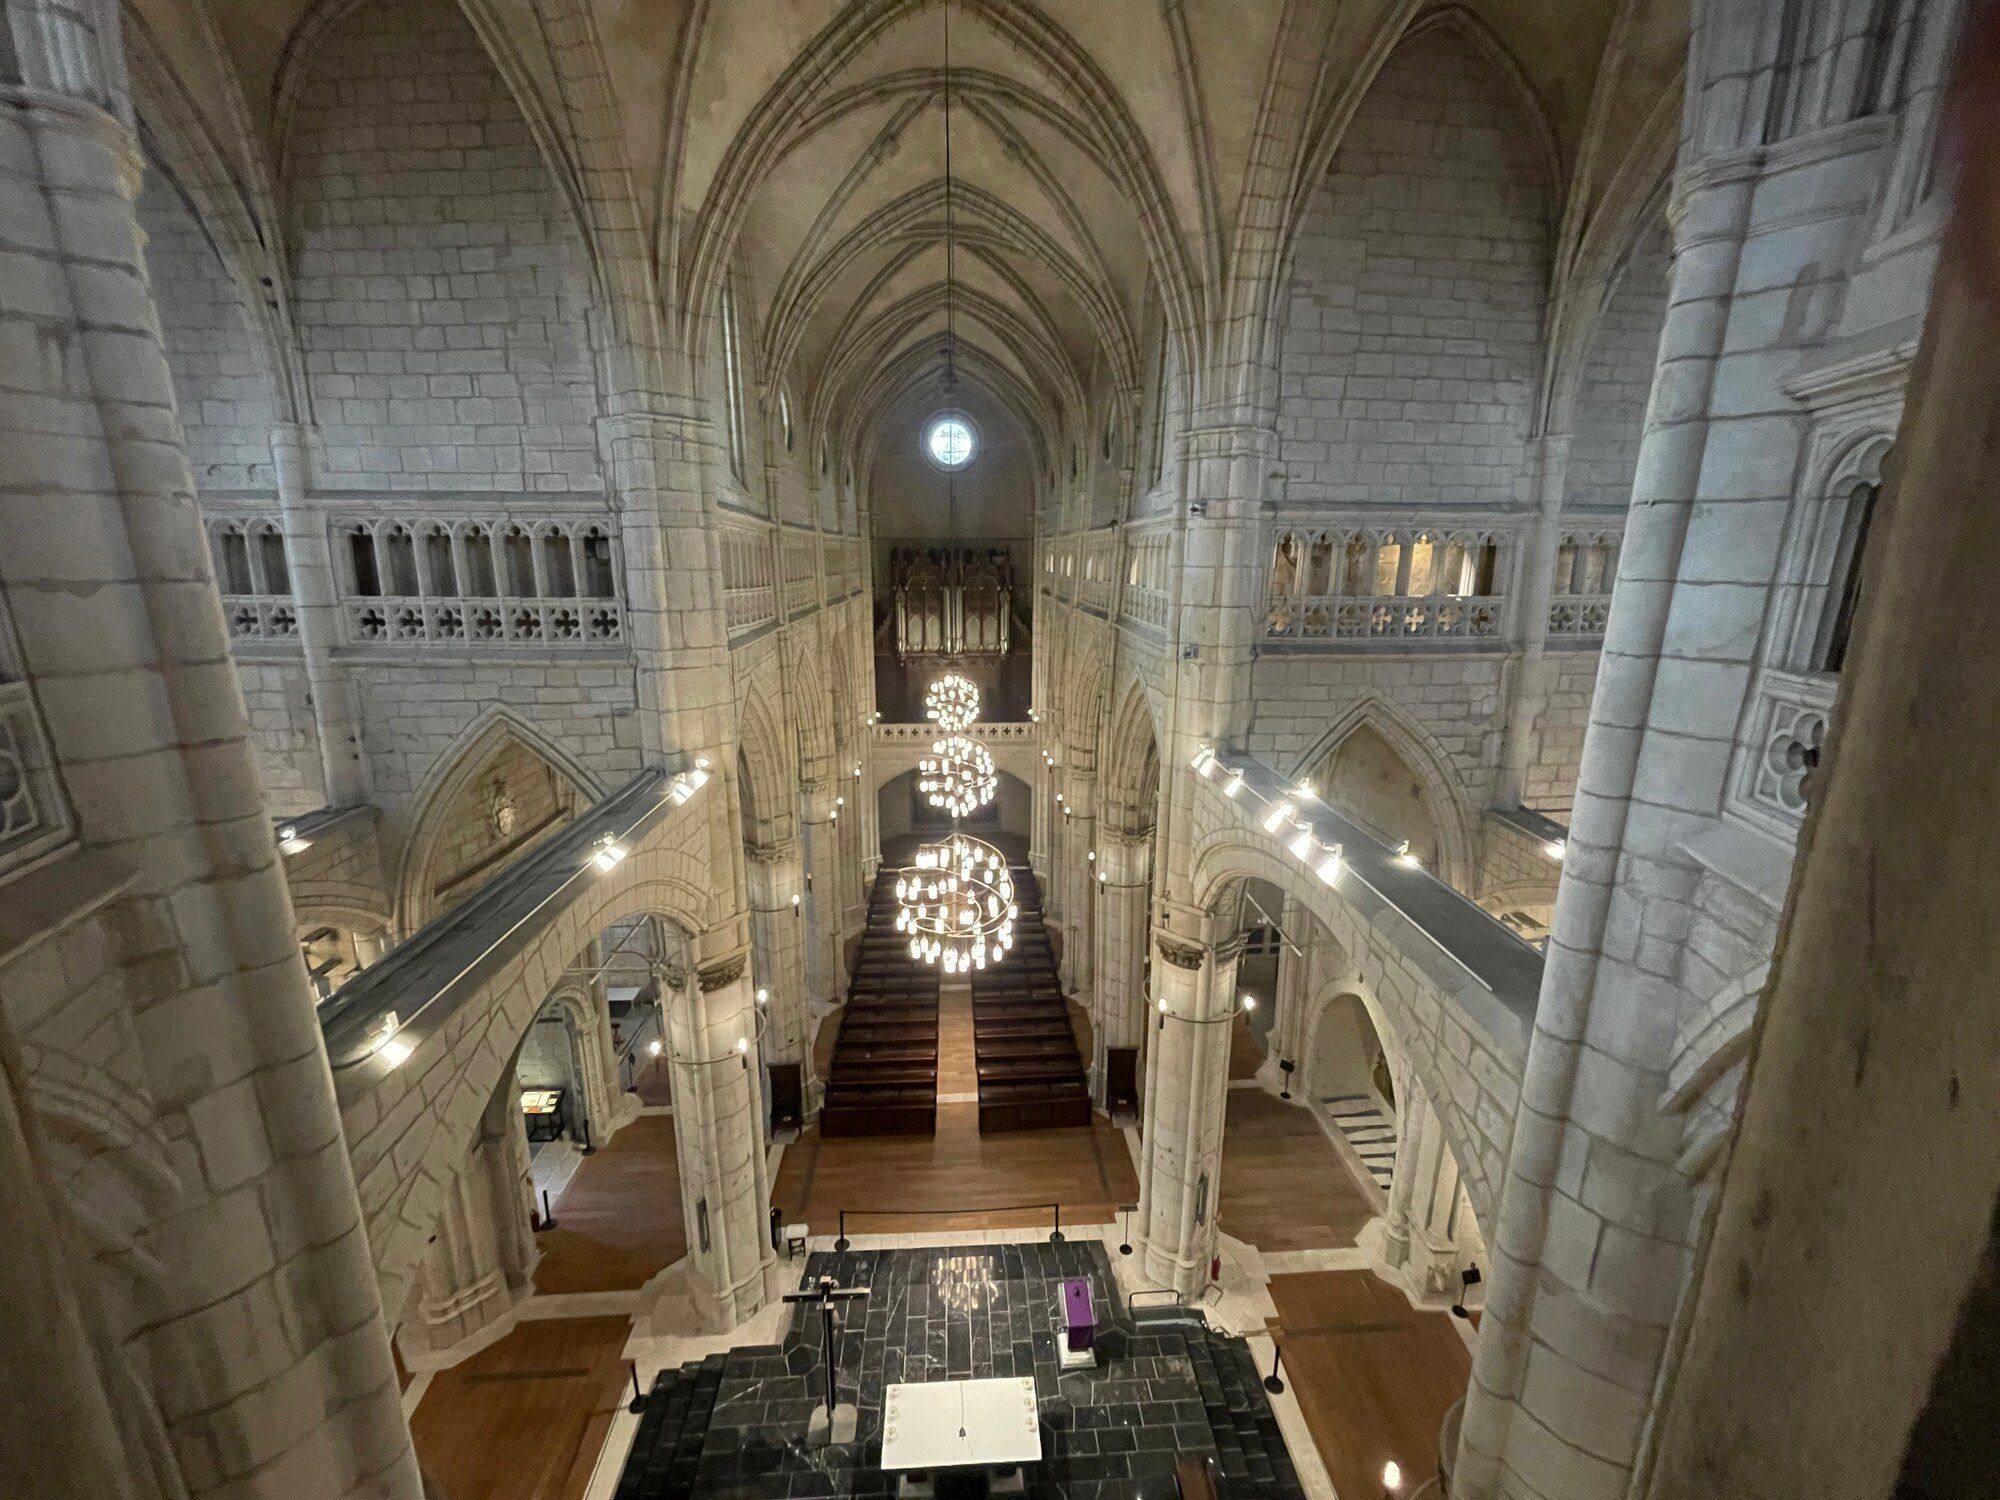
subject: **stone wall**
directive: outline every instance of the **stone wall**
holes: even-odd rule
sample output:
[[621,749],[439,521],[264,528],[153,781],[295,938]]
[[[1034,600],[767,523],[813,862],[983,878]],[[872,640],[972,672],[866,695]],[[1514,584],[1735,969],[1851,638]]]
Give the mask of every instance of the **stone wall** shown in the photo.
[[319,36],[299,79],[287,143],[296,274],[292,289],[307,378],[324,443],[319,481],[328,489],[577,491],[601,488],[596,435],[597,389],[588,336],[591,302],[584,250],[519,110],[462,11],[445,0],[369,0]]
[[150,161],[138,203],[149,277],[156,293],[162,333],[197,490],[205,494],[234,491],[275,492],[269,434],[278,414],[267,362],[251,340],[242,290],[226,270],[207,234],[160,165]]
[[1652,220],[1635,242],[1599,316],[1580,375],[1571,417],[1573,437],[1565,477],[1564,507],[1622,507],[1629,503],[1666,305],[1672,249],[1662,220]]
[[1284,310],[1279,424],[1291,501],[1481,505],[1527,500],[1525,447],[1542,357],[1541,315],[1548,257],[1548,189],[1533,132],[1509,87],[1455,30],[1439,25],[1404,43],[1383,67],[1357,111],[1299,234],[1289,301]]

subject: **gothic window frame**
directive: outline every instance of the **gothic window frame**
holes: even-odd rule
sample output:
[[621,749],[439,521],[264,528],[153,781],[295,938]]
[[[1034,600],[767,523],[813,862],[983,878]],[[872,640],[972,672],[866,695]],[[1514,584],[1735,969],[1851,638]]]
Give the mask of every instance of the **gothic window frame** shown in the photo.
[[36,696],[19,649],[4,586],[0,586],[0,886],[28,872],[75,839],[74,822]]

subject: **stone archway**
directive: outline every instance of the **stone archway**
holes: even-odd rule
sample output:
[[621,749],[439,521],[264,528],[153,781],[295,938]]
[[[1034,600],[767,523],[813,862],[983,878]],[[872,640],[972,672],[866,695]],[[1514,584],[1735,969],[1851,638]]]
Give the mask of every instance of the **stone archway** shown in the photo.
[[[1419,852],[1419,838],[1428,833],[1436,851],[1426,866],[1462,892],[1470,892],[1477,866],[1469,798],[1448,757],[1402,712],[1387,702],[1370,698],[1344,715],[1290,768],[1293,777],[1316,780],[1327,800],[1393,844],[1410,837],[1413,852]],[[1359,794],[1360,805],[1352,805],[1325,782],[1346,751],[1355,754],[1352,793]],[[1398,816],[1397,800],[1421,810]]]
[[1237,827],[1223,827],[1197,841],[1191,861],[1195,897],[1205,910],[1234,881],[1253,876],[1271,882],[1321,924],[1354,964],[1355,992],[1373,1001],[1369,1014],[1385,1047],[1430,1098],[1480,1223],[1490,1223],[1497,1204],[1516,1111],[1527,1039],[1510,1016],[1394,909],[1365,909],[1253,841]]
[[573,761],[514,715],[501,708],[488,714],[439,759],[411,810],[393,888],[398,931],[413,933],[557,830],[580,810],[600,798],[603,790]]

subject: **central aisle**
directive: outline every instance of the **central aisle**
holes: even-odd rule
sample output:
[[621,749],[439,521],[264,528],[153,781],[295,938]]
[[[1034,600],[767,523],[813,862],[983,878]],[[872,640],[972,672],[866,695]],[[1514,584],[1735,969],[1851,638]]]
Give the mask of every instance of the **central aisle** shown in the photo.
[[[1110,1223],[1119,1208],[1137,1202],[1138,1182],[1125,1136],[1099,1117],[1086,1127],[981,1135],[976,1103],[939,1103],[935,1136],[821,1137],[814,1126],[786,1149],[772,1195],[787,1223],[807,1222],[815,1235],[836,1233],[841,1209],[851,1212],[850,1231],[871,1234],[1028,1227],[1049,1223],[1048,1210],[1006,1211],[1011,1205],[1061,1203],[1064,1222]],[[943,1081],[942,1047],[940,1092],[958,1091]]]

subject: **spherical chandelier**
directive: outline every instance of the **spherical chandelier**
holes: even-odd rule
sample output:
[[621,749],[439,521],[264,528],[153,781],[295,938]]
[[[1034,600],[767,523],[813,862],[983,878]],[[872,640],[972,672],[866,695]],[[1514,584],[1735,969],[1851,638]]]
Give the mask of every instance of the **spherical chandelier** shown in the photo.
[[955,830],[948,838],[919,846],[913,865],[900,876],[895,889],[900,906],[895,927],[908,936],[911,957],[940,967],[949,975],[985,968],[1011,950],[1018,911],[1011,874],[1004,857],[992,844]]
[[998,789],[997,770],[987,747],[960,735],[950,735],[933,743],[933,754],[919,760],[919,789],[929,805],[949,812],[955,819],[965,817],[992,800]]
[[953,673],[935,680],[926,693],[926,715],[948,734],[959,734],[978,719],[981,703],[978,688],[964,675]]

